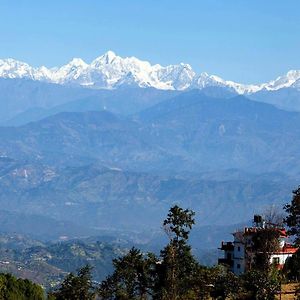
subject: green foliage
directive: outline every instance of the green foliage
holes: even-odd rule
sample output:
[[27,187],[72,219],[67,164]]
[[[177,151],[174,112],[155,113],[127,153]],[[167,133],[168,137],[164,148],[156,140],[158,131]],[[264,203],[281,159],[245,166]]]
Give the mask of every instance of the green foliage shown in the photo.
[[287,280],[294,281],[299,281],[300,279],[300,250],[299,250],[291,257],[287,258],[283,270],[283,272]]
[[127,255],[113,260],[113,264],[115,268],[114,273],[110,276],[108,276],[106,280],[102,282],[99,288],[99,295],[101,299],[146,299],[150,294],[150,290],[152,283],[152,269],[155,264],[156,260],[155,256],[151,255],[144,257],[140,250],[132,248]]
[[242,280],[237,276],[231,272],[227,270],[228,269],[222,266],[219,266],[216,270],[215,272],[214,287],[211,293],[211,296],[215,299],[225,300],[226,298],[230,297],[230,299],[237,299],[242,291]]
[[95,298],[94,288],[93,288],[91,272],[91,267],[87,265],[78,271],[77,276],[71,273],[65,278],[60,287],[56,292],[50,293],[49,298],[57,300],[91,300]]
[[289,227],[288,234],[294,236],[295,238],[295,244],[299,246],[300,244],[300,186],[295,190],[293,192],[293,197],[291,203],[284,206],[284,208],[288,215],[285,219],[285,224]]
[[193,280],[199,269],[198,263],[192,255],[191,252],[190,246],[184,243],[180,242],[171,241],[161,252],[161,263],[156,266],[157,274],[155,286],[156,296],[155,298],[170,299],[181,299],[181,297],[187,293],[187,291],[191,289],[191,285]]
[[194,212],[190,210],[184,210],[176,205],[170,209],[167,217],[163,223],[166,232],[170,240],[168,244],[161,252],[161,263],[156,265],[156,274],[154,288],[153,299],[195,299],[199,299],[201,287],[199,285],[199,281],[194,279],[202,275],[202,269],[194,257],[191,252],[191,248],[188,244],[189,233],[194,223]]
[[44,297],[44,293],[43,289],[39,285],[35,284],[28,280],[19,279],[9,274],[0,274],[0,299],[7,300],[41,300],[45,299]]
[[275,268],[268,272],[269,271],[252,270],[246,273],[243,278],[244,282],[244,287],[250,299],[263,300],[274,300],[276,293],[280,291],[280,277],[278,272]]
[[210,294],[214,288],[214,284],[215,278],[217,274],[217,269],[215,268],[209,268],[198,265],[198,266],[194,273],[190,278],[188,284],[189,282],[190,287],[185,294],[183,299],[208,299]]
[[191,248],[187,243],[190,231],[194,222],[194,212],[175,206],[170,209],[166,220],[163,223],[166,232],[170,239],[169,244],[161,251],[159,259],[152,254],[144,255],[137,249],[132,248],[127,255],[113,261],[115,272],[101,283],[99,290],[100,299],[157,299],[161,300],[192,299],[206,299],[209,294],[209,286],[213,281],[214,273],[210,269],[201,267],[191,253]]
[[187,209],[185,210],[176,205],[172,207],[171,207],[167,216],[167,219],[164,220],[163,225],[167,234],[169,234],[171,239],[177,241],[181,239],[183,240],[187,240],[189,235],[190,231],[195,223],[194,218],[193,218],[195,214],[193,211]]

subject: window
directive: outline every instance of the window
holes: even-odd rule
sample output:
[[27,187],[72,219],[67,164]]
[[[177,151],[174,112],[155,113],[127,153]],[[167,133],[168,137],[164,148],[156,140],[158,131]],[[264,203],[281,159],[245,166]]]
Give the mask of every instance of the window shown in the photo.
[[239,253],[241,249],[239,245],[238,247],[238,251]]
[[237,269],[240,269],[241,267],[241,265],[239,264],[237,264]]
[[231,253],[227,253],[227,259],[230,260],[231,260],[232,256],[231,257]]
[[279,265],[280,261],[279,257],[273,257],[273,260],[272,261],[274,265]]

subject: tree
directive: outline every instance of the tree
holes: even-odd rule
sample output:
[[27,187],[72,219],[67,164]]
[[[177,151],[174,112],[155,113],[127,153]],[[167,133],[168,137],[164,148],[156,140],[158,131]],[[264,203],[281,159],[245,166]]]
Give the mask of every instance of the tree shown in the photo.
[[216,277],[219,273],[219,269],[217,268],[211,268],[198,265],[198,267],[192,276],[188,283],[189,283],[190,286],[186,294],[189,298],[186,299],[198,299],[202,300],[206,299],[210,299],[210,295],[214,288],[215,284]]
[[163,224],[165,231],[168,235],[171,241],[178,242],[183,241],[181,242],[185,242],[188,240],[190,231],[195,223],[194,217],[196,213],[192,211],[187,209],[185,210],[176,205],[172,207],[171,207],[168,214],[166,219],[164,220]]
[[300,250],[299,250],[291,257],[287,258],[283,270],[283,272],[287,279],[293,281],[299,281],[300,279]]
[[100,285],[98,292],[101,299],[146,299],[151,294],[152,280],[152,270],[157,260],[153,254],[148,254],[146,258],[138,249],[132,248],[127,255],[113,260],[114,269],[114,273],[106,278]]
[[160,258],[150,253],[143,255],[138,249],[133,248],[124,256],[117,259],[113,260],[114,270],[113,274],[107,277],[100,285],[98,292],[100,299],[107,300],[139,300],[143,299],[162,300],[184,300],[207,299],[213,286],[217,272],[217,268],[209,268],[201,266],[193,256],[188,241],[190,231],[195,222],[194,217],[195,213],[189,209],[184,210],[176,205],[171,207],[167,216],[163,223],[164,229],[169,238],[169,242],[160,253]]
[[92,279],[91,272],[92,268],[88,265],[78,270],[77,275],[70,273],[64,280],[58,290],[53,292],[49,294],[49,297],[53,298],[57,300],[91,300],[95,298],[94,288],[92,283]]
[[214,280],[213,288],[211,294],[211,296],[215,299],[224,300],[228,298],[229,297],[230,299],[234,299],[240,294],[241,290],[241,282],[240,278],[231,272],[225,267],[223,266],[219,266],[216,270],[216,274]]
[[293,197],[290,204],[286,204],[284,207],[285,210],[288,215],[285,219],[285,224],[289,227],[288,234],[295,237],[294,241],[295,245],[300,246],[300,186],[295,190],[293,192]]
[[168,299],[172,300],[181,299],[191,299],[191,293],[196,285],[194,279],[199,271],[199,265],[191,253],[191,248],[187,243],[190,231],[195,223],[194,218],[195,213],[189,209],[184,210],[176,205],[171,207],[167,216],[163,223],[165,231],[169,238],[169,243],[161,252],[161,263],[157,265],[157,275],[154,290],[154,299]]
[[298,251],[291,257],[287,258],[283,269],[283,273],[286,279],[290,281],[297,282],[297,284],[295,292],[296,299],[300,299],[300,286],[299,282],[300,276],[300,251],[298,248]]
[[249,299],[264,300],[274,300],[276,295],[280,290],[280,279],[277,268],[273,268],[270,272],[266,272],[258,270],[252,270],[246,273],[243,278],[244,282],[244,287],[248,294]]
[[252,240],[253,244],[254,262],[253,268],[260,270],[268,271],[271,265],[270,259],[272,253],[276,252],[279,248],[279,244],[280,230],[279,228],[271,227],[265,227],[267,228],[262,228],[257,231],[253,236]]
[[150,299],[169,300],[183,299],[187,300],[198,299],[206,299],[209,294],[210,285],[213,281],[213,272],[209,268],[201,267],[191,253],[191,248],[187,243],[190,231],[195,222],[194,219],[194,212],[190,210],[184,210],[176,205],[170,209],[166,219],[163,223],[164,230],[169,238],[169,242],[161,252],[159,258],[152,254],[143,255],[138,249],[132,248],[126,256],[113,260],[114,270],[113,274],[107,277],[100,285],[98,294],[101,299],[109,300],[116,299],[122,300],[137,299]]
[[263,213],[265,223],[266,223],[268,227],[283,228],[284,224],[284,214],[282,210],[282,209],[277,206],[272,205],[268,207],[267,207]]
[[0,299],[17,300],[44,300],[44,293],[43,289],[39,285],[35,284],[30,281],[26,279],[18,279],[10,274],[0,274]]

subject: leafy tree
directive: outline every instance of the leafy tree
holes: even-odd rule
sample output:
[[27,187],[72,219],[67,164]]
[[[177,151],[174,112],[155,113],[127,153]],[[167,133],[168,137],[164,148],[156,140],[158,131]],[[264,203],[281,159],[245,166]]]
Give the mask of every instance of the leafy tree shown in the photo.
[[194,217],[196,213],[192,211],[187,209],[185,210],[176,205],[172,207],[171,207],[167,216],[163,223],[166,232],[171,240],[172,241],[178,242],[180,241],[185,242],[188,240],[190,231],[195,223]]
[[244,282],[244,288],[248,293],[249,299],[264,300],[274,300],[276,295],[280,290],[280,277],[276,268],[274,268],[269,272],[257,270],[252,270],[246,273],[243,278]]
[[224,266],[220,266],[216,271],[216,275],[214,281],[213,288],[211,294],[211,296],[215,299],[225,300],[225,299],[229,297],[231,299],[236,299],[239,295],[241,293],[242,287],[240,278],[231,272],[225,267]]
[[0,274],[0,299],[7,300],[44,300],[44,293],[43,289],[39,285],[35,284],[30,281],[26,279],[18,279],[10,274]]
[[165,248],[161,251],[159,259],[152,254],[149,254],[145,257],[139,250],[132,248],[126,256],[113,260],[114,269],[114,273],[106,278],[101,284],[98,292],[100,299],[121,299],[125,300],[134,299],[150,299],[169,300],[183,299],[187,300],[198,299],[206,299],[209,295],[210,286],[213,281],[213,272],[208,268],[201,267],[191,253],[191,248],[187,243],[190,231],[194,223],[194,212],[175,206],[170,209],[166,219],[163,221],[164,228],[169,238],[169,242]]
[[300,246],[300,186],[295,190],[293,192],[293,197],[290,204],[285,204],[284,208],[287,214],[288,214],[285,220],[286,225],[289,227],[288,234],[295,237],[294,243],[298,246]]
[[212,268],[204,267],[200,265],[198,265],[198,267],[196,271],[191,278],[189,282],[190,286],[186,295],[186,296],[190,297],[187,299],[210,299],[210,295],[214,288],[215,280],[216,277],[219,271],[218,268]]
[[[172,300],[181,299],[196,299],[193,295],[197,293],[199,286],[198,281],[196,286],[195,278],[199,276],[200,268],[198,263],[191,253],[191,248],[188,244],[189,233],[195,223],[194,218],[195,213],[189,209],[184,210],[176,205],[170,209],[166,219],[163,221],[164,228],[169,238],[169,243],[161,252],[161,263],[157,265],[156,282],[155,282],[153,299],[168,299]],[[194,295],[199,299],[198,295]]]
[[279,242],[280,232],[279,228],[271,227],[265,227],[267,228],[262,228],[258,230],[253,236],[252,240],[253,244],[252,250],[254,254],[254,264],[252,267],[259,270],[268,271],[271,266],[270,260],[271,256],[271,253],[273,253],[279,249]]
[[145,259],[141,251],[133,247],[126,256],[113,260],[114,269],[114,273],[106,278],[101,284],[98,292],[101,299],[146,299],[151,294],[152,280],[152,273],[153,267],[156,262],[155,255],[149,254]]
[[49,298],[59,300],[91,300],[95,298],[94,288],[92,282],[91,267],[87,265],[79,270],[75,276],[72,272],[65,278],[60,287],[56,292],[50,293]]
[[287,279],[293,281],[299,281],[300,279],[300,250],[299,250],[291,257],[287,258],[287,259],[284,266],[283,271],[284,274]]
[[191,284],[193,280],[199,269],[199,266],[194,257],[192,256],[190,246],[180,243],[176,244],[173,240],[171,243],[164,248],[161,252],[161,263],[156,266],[157,274],[157,280],[155,286],[155,299],[181,299],[185,295],[187,291],[192,289]]

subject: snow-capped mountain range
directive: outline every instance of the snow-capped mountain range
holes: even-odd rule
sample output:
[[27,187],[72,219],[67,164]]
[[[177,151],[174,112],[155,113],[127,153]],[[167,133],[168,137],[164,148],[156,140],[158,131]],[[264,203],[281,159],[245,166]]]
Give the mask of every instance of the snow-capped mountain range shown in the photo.
[[0,78],[23,78],[65,85],[77,85],[100,89],[112,89],[125,86],[151,87],[166,90],[183,90],[195,88],[201,89],[208,87],[222,87],[227,88],[240,94],[250,94],[262,90],[276,90],[287,87],[300,89],[300,70],[293,70],[282,76],[270,82],[257,85],[247,85],[225,80],[215,75],[210,75],[205,72],[197,75],[189,64],[181,63],[177,65],[171,65],[164,67],[158,64],[152,65],[149,62],[140,60],[134,57],[129,57],[123,58],[117,55],[113,51],[109,51],[88,64],[79,58],[75,58],[65,65],[58,68],[50,68],[43,67],[35,68],[26,63],[11,59],[6,59],[0,60]]

